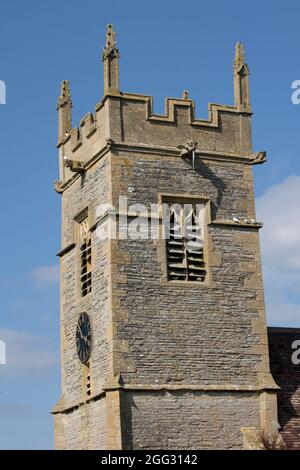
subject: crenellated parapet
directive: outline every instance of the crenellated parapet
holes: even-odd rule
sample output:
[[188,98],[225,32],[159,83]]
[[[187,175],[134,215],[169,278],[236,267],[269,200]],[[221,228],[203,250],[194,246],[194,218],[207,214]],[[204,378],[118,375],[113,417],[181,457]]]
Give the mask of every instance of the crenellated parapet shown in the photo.
[[201,119],[196,116],[195,102],[191,99],[187,91],[183,92],[182,98],[165,98],[165,114],[154,114],[152,96],[119,92],[119,75],[118,66],[119,52],[116,46],[116,40],[112,25],[107,28],[106,45],[103,52],[104,69],[104,97],[96,107],[95,112],[86,114],[81,121],[79,128],[71,128],[71,95],[68,81],[63,82],[61,95],[58,108],[60,124],[59,132],[60,180],[55,186],[62,189],[77,176],[65,164],[65,160],[74,160],[81,163],[84,169],[88,169],[91,164],[114,148],[143,152],[166,154],[181,157],[179,147],[188,141],[197,143],[196,155],[202,158],[228,160],[233,159],[249,164],[263,163],[265,158],[253,158],[251,133],[251,111],[249,93],[249,71],[245,58],[243,46],[237,42],[234,64],[234,88],[235,104],[230,106],[211,103],[208,107],[208,119]]

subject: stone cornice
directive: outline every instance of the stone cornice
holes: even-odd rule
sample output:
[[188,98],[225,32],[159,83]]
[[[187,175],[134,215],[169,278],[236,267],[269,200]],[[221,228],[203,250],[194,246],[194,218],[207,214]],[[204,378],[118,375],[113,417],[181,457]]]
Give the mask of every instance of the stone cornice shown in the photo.
[[66,405],[63,400],[59,400],[52,410],[50,414],[69,413],[92,401],[96,401],[104,397],[107,392],[115,390],[125,391],[149,392],[156,391],[171,391],[178,392],[182,391],[190,392],[218,393],[220,392],[237,393],[256,393],[258,394],[267,391],[271,391],[275,392],[280,388],[276,385],[270,384],[269,386],[255,385],[240,385],[228,384],[206,385],[173,384],[159,384],[155,385],[147,384],[131,384],[121,385],[117,383],[112,383],[107,385],[92,396],[86,399]]
[[217,219],[212,221],[212,222],[207,225],[212,226],[225,226],[239,228],[244,228],[258,230],[263,227],[263,223],[261,222],[248,223],[244,222],[237,222],[226,220],[219,220]]
[[62,257],[66,254],[70,252],[74,247],[75,249],[76,244],[73,242],[71,243],[65,247],[60,250],[57,254],[56,256],[61,257]]
[[[173,156],[182,158],[180,154],[181,150],[176,147],[151,145],[129,142],[112,142],[112,149],[122,152],[127,152],[166,156]],[[248,156],[242,156],[235,153],[227,152],[220,152],[208,150],[203,150],[199,149],[195,151],[196,157],[206,160],[239,162],[241,163],[252,164],[252,163]]]
[[[182,152],[176,147],[151,145],[129,142],[117,142],[110,139],[107,139],[106,143],[99,152],[98,152],[86,162],[83,165],[84,171],[86,171],[92,167],[95,163],[108,153],[108,151],[113,150],[120,152],[125,152],[164,156],[170,156],[182,158],[180,154]],[[198,149],[195,153],[198,158],[205,161],[215,161],[227,163],[239,163],[249,165],[253,165],[254,163],[251,157],[252,154],[242,156],[235,153],[227,152],[220,152],[209,150],[204,150]],[[75,174],[63,183],[57,180],[54,184],[56,192],[61,193],[65,191],[72,183],[81,176],[77,174]]]

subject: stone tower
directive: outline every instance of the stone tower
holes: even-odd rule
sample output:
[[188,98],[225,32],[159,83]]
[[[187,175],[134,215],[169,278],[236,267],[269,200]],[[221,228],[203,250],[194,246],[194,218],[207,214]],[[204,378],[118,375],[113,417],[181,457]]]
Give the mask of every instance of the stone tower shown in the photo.
[[[167,98],[164,115],[153,115],[151,96],[121,92],[119,88],[119,53],[113,28],[109,24],[103,53],[104,71],[104,97],[92,113],[85,115],[76,129],[71,124],[71,99],[69,83],[64,80],[58,103],[59,131],[59,179],[54,186],[62,198],[62,242],[60,254],[61,278],[61,351],[62,395],[52,412],[55,420],[55,446],[61,449],[234,449],[254,447],[258,431],[276,432],[277,426],[277,387],[269,371],[269,359],[259,241],[260,224],[255,219],[252,165],[265,162],[265,152],[253,153],[251,141],[251,110],[249,96],[249,74],[242,45],[237,43],[234,64],[234,106],[209,104],[209,120],[196,119],[194,103],[184,91],[182,98]],[[202,226],[198,253],[191,250],[182,230],[186,218],[171,219],[169,228],[173,235],[164,240],[163,206],[171,207],[175,204],[178,208],[200,206],[202,215],[193,218],[192,224]],[[142,214],[144,222],[153,221],[153,236],[126,236],[126,229]],[[117,226],[117,237],[100,236],[114,218]],[[127,199],[127,206],[120,205],[120,196]],[[177,240],[174,234],[177,228],[181,234]],[[157,209],[151,216],[150,205]]]

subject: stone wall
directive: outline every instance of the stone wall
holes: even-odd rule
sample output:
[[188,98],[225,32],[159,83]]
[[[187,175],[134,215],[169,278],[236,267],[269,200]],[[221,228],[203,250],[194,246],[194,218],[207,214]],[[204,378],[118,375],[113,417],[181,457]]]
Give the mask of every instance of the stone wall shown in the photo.
[[[93,287],[92,292],[85,297],[81,299],[79,288],[79,267],[78,262],[79,258],[75,218],[83,211],[88,208],[90,227],[96,218],[96,210],[99,204],[108,202],[110,198],[110,170],[109,155],[96,163],[91,171],[81,178],[76,180],[63,194],[62,203],[62,244],[61,265],[61,351],[62,391],[61,398],[54,410],[55,415],[56,447],[69,449],[73,448],[106,448],[106,408],[103,387],[111,366],[110,351],[110,343],[108,335],[111,311],[111,302],[109,285],[110,281],[110,257],[109,242],[99,240],[94,229],[92,232],[92,245]],[[77,355],[75,334],[79,314],[87,311],[91,320],[93,339],[92,349],[93,353],[89,361],[91,381],[91,396],[87,395],[86,383],[87,368],[79,360]],[[100,393],[103,397],[98,400]]]
[[[61,298],[62,340],[62,391],[66,407],[72,405],[85,398],[85,391],[82,386],[83,382],[84,367],[78,359],[76,349],[75,333],[79,314],[86,311],[90,315],[93,333],[93,353],[90,360],[90,364],[92,388],[92,395],[101,391],[107,375],[109,366],[109,348],[107,336],[107,332],[110,313],[108,284],[109,280],[109,266],[110,262],[109,247],[109,242],[99,240],[94,230],[92,236],[92,244],[93,288],[91,293],[86,297],[80,298],[78,272],[78,244],[61,258]],[[108,179],[109,165],[108,160],[104,158],[86,177],[84,181],[78,180],[69,188],[65,192],[63,198],[63,212],[62,247],[66,246],[71,243],[76,241],[76,229],[74,229],[74,220],[79,213],[85,209],[89,208],[91,223],[95,217],[96,209],[99,203],[107,202],[109,195]]]
[[[118,339],[127,341],[136,371],[132,372],[121,371],[124,383],[167,383],[257,385],[261,358],[261,337],[253,329],[253,319],[264,318],[262,302],[254,304],[262,299],[263,291],[259,255],[259,242],[256,227],[248,226],[214,224],[214,220],[232,220],[234,216],[241,219],[254,217],[254,208],[250,166],[233,163],[220,163],[201,160],[193,171],[190,163],[176,157],[141,156],[119,155],[114,156],[113,173],[113,198],[117,204],[118,194],[127,195],[129,204],[142,203],[147,206],[151,203],[158,203],[160,194],[188,195],[208,198],[212,202],[213,223],[209,225],[206,242],[209,247],[207,255],[208,268],[211,272],[209,282],[202,284],[161,283],[164,279],[164,240],[121,240],[116,243],[114,262],[118,275],[122,276],[121,282],[113,282],[113,297],[117,297],[121,310],[129,312],[125,322],[118,321]],[[117,322],[119,312],[116,308],[113,314]],[[128,262],[123,262],[124,254],[128,254]]]
[[259,427],[259,400],[258,395],[234,393],[208,393],[185,391],[173,391],[131,392],[125,391],[123,395],[123,449],[163,449],[167,450],[178,449],[223,449],[230,450],[243,448],[243,438],[240,427]]
[[70,412],[64,414],[59,418],[62,420],[63,430],[63,439],[59,448],[64,449],[72,449],[83,450],[88,449],[93,450],[106,449],[106,416],[105,399],[101,399],[96,401],[85,404]]

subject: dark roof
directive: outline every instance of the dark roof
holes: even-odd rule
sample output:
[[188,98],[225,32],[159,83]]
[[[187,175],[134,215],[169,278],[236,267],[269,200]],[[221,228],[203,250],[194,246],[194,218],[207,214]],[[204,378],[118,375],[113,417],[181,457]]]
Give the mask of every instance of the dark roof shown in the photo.
[[[296,349],[292,349],[292,345],[295,340],[300,341],[300,328],[282,328],[268,327],[270,358],[270,368],[275,381],[280,387],[278,394],[278,417],[281,428],[281,433],[287,449],[293,450],[300,450],[300,365],[293,364],[292,360],[292,356]],[[297,356],[300,358],[300,354]]]

